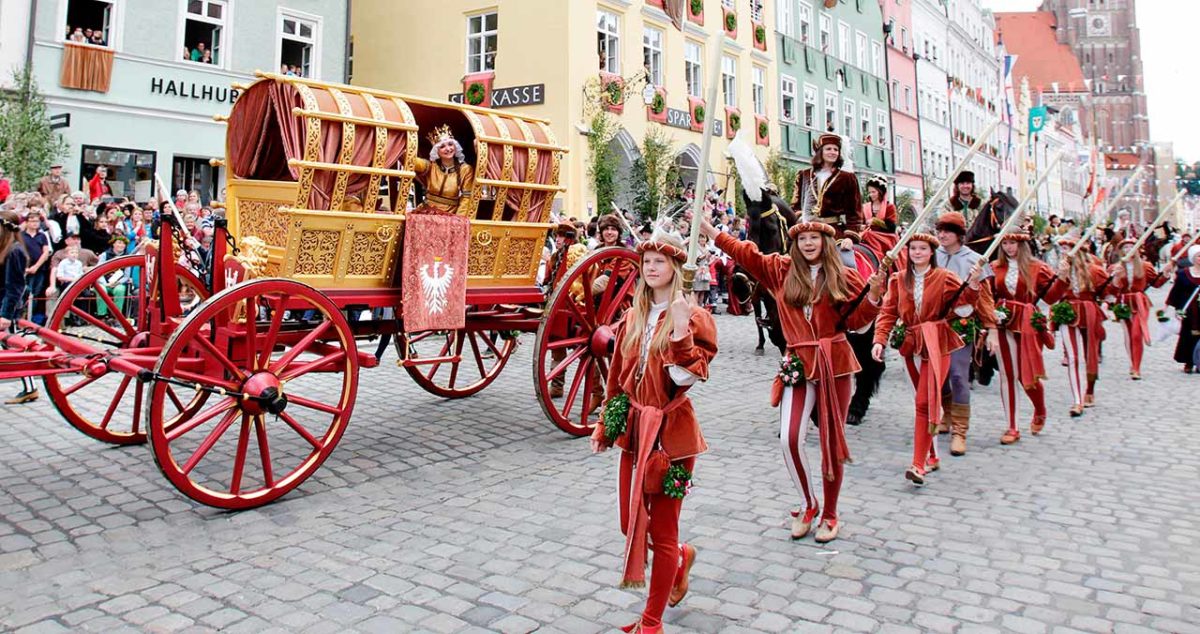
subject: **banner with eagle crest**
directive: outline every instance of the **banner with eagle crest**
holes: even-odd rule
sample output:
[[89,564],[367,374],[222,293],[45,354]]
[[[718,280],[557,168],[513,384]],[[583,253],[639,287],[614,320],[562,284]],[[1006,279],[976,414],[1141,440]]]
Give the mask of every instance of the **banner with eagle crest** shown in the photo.
[[470,223],[466,217],[446,214],[409,214],[405,220],[402,275],[403,325],[405,332],[462,329],[465,325],[465,307]]

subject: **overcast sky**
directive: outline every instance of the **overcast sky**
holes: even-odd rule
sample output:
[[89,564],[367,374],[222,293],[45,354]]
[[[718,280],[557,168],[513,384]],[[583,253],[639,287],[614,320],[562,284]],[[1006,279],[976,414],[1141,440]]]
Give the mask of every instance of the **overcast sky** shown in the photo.
[[[1196,105],[1200,98],[1200,87],[1195,78],[1185,73],[1185,61],[1191,57],[1195,38],[1195,26],[1200,23],[1200,3],[1195,0],[1137,0],[1137,22],[1141,32],[1143,66],[1149,111],[1151,137],[1153,141],[1173,141],[1175,156],[1192,162],[1200,160],[1200,127]],[[1041,0],[981,0],[984,6],[997,11],[1033,11],[1040,6]]]

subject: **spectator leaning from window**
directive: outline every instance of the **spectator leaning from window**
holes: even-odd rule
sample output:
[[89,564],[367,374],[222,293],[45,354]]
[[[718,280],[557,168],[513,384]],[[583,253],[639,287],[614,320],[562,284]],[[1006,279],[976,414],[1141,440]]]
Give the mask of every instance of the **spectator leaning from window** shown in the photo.
[[102,47],[106,46],[106,41],[103,32],[98,29],[94,30],[90,39],[90,43],[96,46],[100,46]]
[[182,49],[182,59],[185,61],[191,61],[191,50],[185,45]]
[[206,64],[213,64],[214,62],[211,50],[205,50],[202,55],[199,61]]
[[75,27],[73,30],[69,28],[69,41],[80,43],[85,43],[89,40],[84,34],[83,29],[79,27]]
[[96,203],[105,196],[111,196],[111,188],[106,181],[107,179],[107,167],[102,164],[96,167],[93,177],[88,182],[89,197],[92,202]]
[[197,43],[196,48],[191,51],[190,57],[191,61],[199,62],[203,59],[204,54],[207,50],[206,44],[202,41]]
[[90,28],[83,29],[84,41],[90,43],[92,39],[93,35],[93,30]]
[[[0,332],[12,332],[15,328],[15,322],[21,315],[24,302],[26,286],[25,279],[29,261],[28,255],[20,238],[20,220],[17,212],[10,210],[0,211],[0,279]],[[9,404],[25,403],[38,399],[38,392],[31,378],[25,376],[22,380],[22,390],[18,395],[5,402]]]
[[55,163],[50,168],[49,174],[41,178],[37,183],[36,190],[41,196],[47,200],[52,201],[57,200],[61,195],[70,193],[70,187],[63,175],[63,167],[61,163]]

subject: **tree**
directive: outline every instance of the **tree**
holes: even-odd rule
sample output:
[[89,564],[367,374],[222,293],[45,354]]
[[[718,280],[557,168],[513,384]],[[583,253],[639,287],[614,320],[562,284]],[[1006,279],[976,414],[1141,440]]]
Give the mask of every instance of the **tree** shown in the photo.
[[898,218],[901,224],[908,225],[912,223],[916,216],[915,201],[915,197],[911,191],[904,191],[897,195],[895,203],[898,213]]
[[33,190],[38,181],[55,161],[66,153],[67,145],[61,135],[51,129],[44,99],[38,90],[30,69],[14,72],[14,89],[0,98],[0,166],[12,180],[14,191]]
[[600,215],[610,212],[617,193],[617,160],[612,151],[610,144],[616,133],[616,121],[605,112],[600,112],[592,117],[588,138],[589,162],[588,174],[597,200],[596,214]]
[[667,202],[669,187],[679,175],[675,160],[675,151],[670,139],[659,126],[652,126],[647,131],[642,143],[641,156],[632,163],[630,178],[630,185],[633,196],[634,208],[642,221],[648,221],[656,218],[660,210]]
[[770,181],[775,184],[782,198],[786,201],[791,201],[794,191],[796,169],[793,163],[783,158],[779,149],[772,149],[768,156],[765,166]]

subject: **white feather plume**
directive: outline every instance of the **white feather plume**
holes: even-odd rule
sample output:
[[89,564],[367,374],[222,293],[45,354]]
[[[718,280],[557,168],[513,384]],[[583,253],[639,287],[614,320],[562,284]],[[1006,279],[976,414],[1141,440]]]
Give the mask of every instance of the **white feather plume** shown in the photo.
[[855,173],[855,167],[853,159],[855,147],[853,139],[848,135],[841,135],[842,141],[842,150],[841,154],[843,159],[843,165],[840,171]]
[[742,130],[731,142],[726,151],[726,156],[732,159],[743,187],[748,197],[755,202],[761,202],[763,188],[768,184],[769,180],[765,169],[754,153],[750,145],[744,139],[746,130]]

